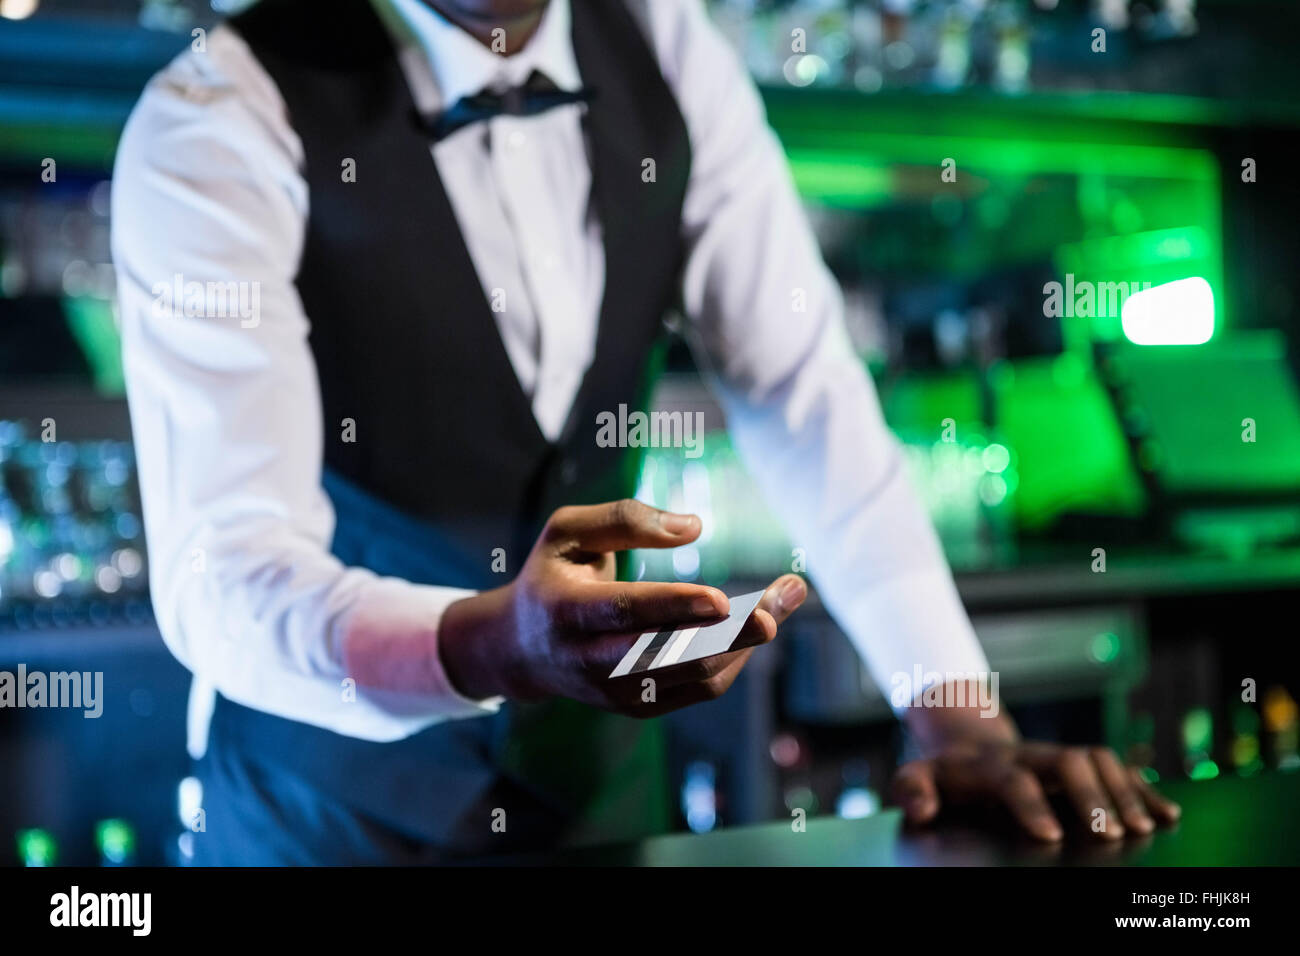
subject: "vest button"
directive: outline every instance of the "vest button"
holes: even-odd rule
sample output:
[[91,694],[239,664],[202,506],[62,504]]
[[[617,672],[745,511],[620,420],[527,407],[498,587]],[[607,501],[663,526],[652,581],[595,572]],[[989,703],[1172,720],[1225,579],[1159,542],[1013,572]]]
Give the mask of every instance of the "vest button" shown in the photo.
[[562,482],[566,485],[572,485],[576,482],[578,475],[578,466],[576,461],[570,458],[563,461],[561,465],[560,474]]

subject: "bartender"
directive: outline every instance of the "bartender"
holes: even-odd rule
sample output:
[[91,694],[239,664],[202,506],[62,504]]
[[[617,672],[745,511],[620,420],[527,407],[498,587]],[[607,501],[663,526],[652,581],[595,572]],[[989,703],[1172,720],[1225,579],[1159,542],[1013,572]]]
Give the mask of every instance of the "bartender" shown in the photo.
[[[438,862],[468,853],[636,837],[667,828],[671,813],[657,715],[719,696],[744,668],[750,649],[664,670],[653,683],[607,677],[640,633],[715,619],[729,610],[726,596],[709,585],[617,581],[620,552],[687,545],[703,531],[697,515],[664,513],[632,500],[638,463],[633,442],[597,440],[597,419],[645,406],[669,308],[680,306],[685,333],[727,414],[732,439],[809,564],[823,598],[883,687],[916,669],[983,676],[989,669],[843,322],[840,294],[820,255],[754,87],[697,0],[265,0],[203,36],[152,80],[126,126],[117,158],[112,207],[124,350],[157,617],[168,646],[193,673],[189,742],[204,792],[194,822],[194,862],[211,865]],[[900,769],[893,792],[913,824],[930,822],[945,803],[1000,801],[1027,833],[1046,842],[1103,817],[1102,839],[1147,832],[1178,813],[1109,750],[1023,742],[1009,718],[972,705],[898,708],[926,755]],[[796,574],[771,584],[740,643],[767,642],[807,593]],[[1078,820],[1057,819],[1047,801],[1062,790]]]

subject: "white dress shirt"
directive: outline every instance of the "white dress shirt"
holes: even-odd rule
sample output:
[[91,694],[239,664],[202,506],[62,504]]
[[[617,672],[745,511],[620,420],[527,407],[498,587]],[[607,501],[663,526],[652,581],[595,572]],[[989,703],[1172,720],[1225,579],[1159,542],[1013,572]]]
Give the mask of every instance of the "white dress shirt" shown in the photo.
[[[251,707],[366,739],[396,740],[440,720],[490,713],[500,702],[467,700],[453,689],[433,654],[425,693],[362,694],[342,707],[344,639],[355,631],[435,644],[440,614],[467,591],[415,584],[344,566],[328,552],[335,518],[320,484],[324,430],[306,316],[294,286],[310,199],[301,171],[304,153],[274,84],[235,31],[217,27],[202,51],[187,51],[152,79],[124,130],[115,168],[112,217],[125,361],[149,548],[153,602],[167,646],[195,675],[190,724],[191,752],[202,753],[214,691]],[[804,549],[818,591],[886,691],[895,672],[988,670],[927,517],[905,478],[901,452],[882,418],[873,388],[844,332],[840,294],[821,257],[755,88],[697,0],[654,0],[637,8],[653,52],[685,118],[693,158],[681,223],[687,253],[682,290],[690,338],[726,411],[732,439],[796,545]],[[604,276],[604,259],[579,104],[528,117],[501,116],[463,128],[430,148],[486,295],[504,294],[505,309],[493,315],[543,433],[557,436],[593,355]],[[581,86],[570,38],[569,0],[551,0],[535,36],[512,57],[494,54],[418,0],[374,0],[395,39],[417,105],[429,113],[488,86],[520,83],[536,68],[565,90]],[[255,326],[239,316],[188,318],[156,309],[154,287],[180,275],[185,282],[256,282],[260,312]],[[795,312],[795,290],[802,290],[806,308]]]

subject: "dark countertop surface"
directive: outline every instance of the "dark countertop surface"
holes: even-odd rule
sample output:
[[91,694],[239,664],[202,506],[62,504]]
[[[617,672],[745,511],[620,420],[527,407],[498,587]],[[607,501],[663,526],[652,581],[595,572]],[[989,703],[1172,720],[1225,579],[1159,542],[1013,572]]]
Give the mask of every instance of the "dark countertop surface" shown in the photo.
[[1011,828],[990,820],[991,826],[977,827],[972,820],[946,820],[932,829],[912,831],[903,828],[899,810],[887,809],[867,818],[848,820],[828,816],[807,819],[805,832],[797,832],[786,822],[731,828],[705,834],[674,834],[630,844],[520,856],[496,861],[520,864],[671,866],[758,865],[857,866],[1035,866],[1076,865],[1183,866],[1300,865],[1300,771],[1263,773],[1246,779],[1229,775],[1203,782],[1178,781],[1160,789],[1183,806],[1181,822],[1146,837],[1131,837],[1115,844],[1102,844],[1081,826],[1071,830],[1060,845],[1042,845],[1020,838]]

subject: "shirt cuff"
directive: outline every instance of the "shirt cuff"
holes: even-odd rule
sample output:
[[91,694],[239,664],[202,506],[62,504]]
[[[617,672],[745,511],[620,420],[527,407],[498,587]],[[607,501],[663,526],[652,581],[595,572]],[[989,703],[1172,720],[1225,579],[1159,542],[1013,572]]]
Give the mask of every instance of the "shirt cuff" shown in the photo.
[[415,584],[396,578],[377,578],[370,582],[349,613],[343,632],[350,643],[373,643],[380,651],[378,668],[382,668],[382,684],[392,689],[376,690],[373,681],[358,679],[357,695],[400,717],[447,719],[474,717],[495,713],[505,699],[500,696],[478,699],[463,696],[452,684],[439,654],[438,630],[443,613],[452,603],[479,593],[473,590]]
[[864,659],[873,679],[896,714],[904,714],[936,673],[945,681],[976,676],[987,681],[989,665],[958,595],[951,577],[944,569],[906,575],[884,581],[875,587],[836,598],[823,593],[823,599],[835,618],[845,624],[848,635]]

